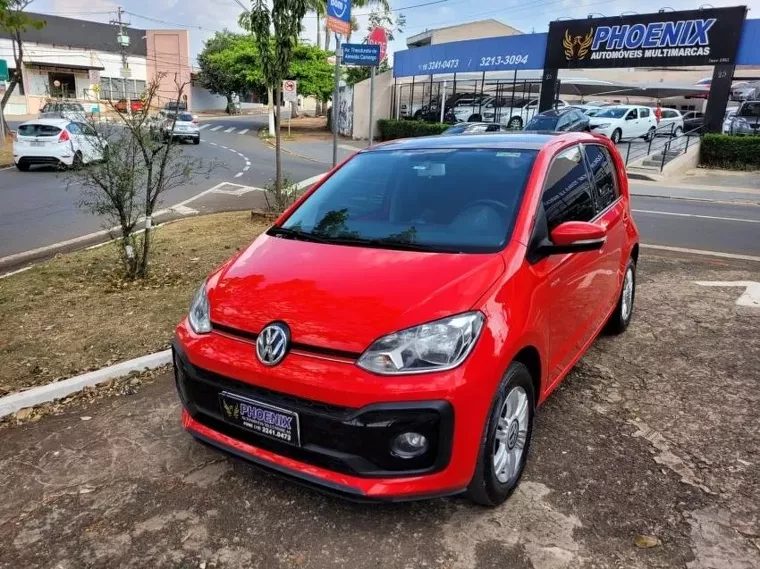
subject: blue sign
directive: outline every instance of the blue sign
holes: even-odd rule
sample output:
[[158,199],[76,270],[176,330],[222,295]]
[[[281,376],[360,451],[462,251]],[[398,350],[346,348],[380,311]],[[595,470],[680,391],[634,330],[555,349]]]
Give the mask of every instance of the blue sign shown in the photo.
[[738,65],[760,65],[760,49],[757,48],[760,46],[760,19],[752,19],[750,20],[745,20],[741,36],[735,63]]
[[380,62],[380,58],[381,46],[373,44],[344,44],[341,46],[343,51],[342,62],[348,65],[352,65],[372,67],[378,66]]
[[437,74],[492,71],[525,70],[542,70],[546,51],[547,33],[539,33],[470,40],[433,45],[405,50],[394,53],[393,77],[400,77]]
[[339,34],[347,35],[351,30],[351,0],[327,0],[327,24],[329,29]]

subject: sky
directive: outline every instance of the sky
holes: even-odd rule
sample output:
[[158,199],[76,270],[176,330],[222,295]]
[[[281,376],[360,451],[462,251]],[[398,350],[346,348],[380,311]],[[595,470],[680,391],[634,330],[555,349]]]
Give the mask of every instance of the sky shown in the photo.
[[[597,17],[618,15],[625,12],[635,11],[639,13],[654,12],[665,6],[677,10],[693,9],[699,5],[692,0],[479,0],[390,0],[392,10],[406,15],[406,26],[402,33],[396,32],[395,39],[388,48],[390,53],[406,48],[405,39],[426,30],[480,20],[493,18],[527,33],[548,31],[549,22],[558,18],[583,18],[592,13]],[[194,58],[214,31],[226,28],[237,30],[237,19],[243,8],[232,0],[35,0],[28,10],[73,18],[106,22],[115,17],[118,5],[128,12],[126,16],[134,28],[153,29],[184,27],[190,29],[191,55]],[[305,17],[303,37],[312,41],[316,38],[317,19],[312,13]],[[366,34],[368,8],[354,9],[361,28],[352,39],[360,41]],[[751,8],[747,18],[760,18],[760,0],[748,0],[745,4]],[[736,0],[713,0],[707,6],[721,7],[741,4]],[[245,6],[249,3],[245,0],[240,0]]]

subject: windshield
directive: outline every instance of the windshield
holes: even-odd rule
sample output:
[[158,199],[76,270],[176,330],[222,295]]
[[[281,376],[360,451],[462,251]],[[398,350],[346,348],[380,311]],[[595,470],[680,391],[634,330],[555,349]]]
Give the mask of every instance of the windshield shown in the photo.
[[606,109],[601,109],[595,116],[599,118],[613,118],[618,119],[623,117],[627,113],[628,109],[624,107],[614,107]]
[[537,115],[530,120],[524,130],[541,130],[550,131],[554,130],[558,121],[558,117],[554,116],[547,116]]
[[55,136],[60,135],[61,129],[55,126],[43,124],[27,124],[23,125],[20,125],[18,129],[18,134],[21,136]]
[[587,115],[587,116],[592,117],[598,116],[603,110],[604,109],[598,108],[589,108],[582,111]]
[[737,116],[744,117],[760,117],[760,102],[751,102],[749,103],[744,103],[737,114]]
[[[357,155],[336,172],[285,221],[282,227],[290,231],[292,237],[351,245],[447,252],[490,252],[500,250],[507,242],[537,151],[514,149],[431,149],[416,150],[376,151]],[[279,228],[273,228],[269,234],[277,234]]]

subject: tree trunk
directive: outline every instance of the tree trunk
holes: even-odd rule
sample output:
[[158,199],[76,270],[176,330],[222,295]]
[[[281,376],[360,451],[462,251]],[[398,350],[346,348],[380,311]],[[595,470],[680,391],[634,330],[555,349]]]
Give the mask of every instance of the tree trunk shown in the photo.
[[280,96],[281,84],[278,83],[275,87],[275,95],[277,119],[276,122],[276,139],[275,143],[276,157],[276,167],[275,190],[279,200],[282,190],[281,150],[281,113]]
[[275,124],[273,110],[273,95],[272,88],[268,86],[267,90],[268,104],[268,117],[269,135],[270,137],[275,135]]
[[138,274],[142,279],[148,275],[148,268],[152,228],[152,215],[146,215],[144,235],[142,249],[143,249],[138,271]]
[[322,24],[321,19],[319,13],[317,13],[316,22],[316,44],[318,48],[321,44],[321,26]]

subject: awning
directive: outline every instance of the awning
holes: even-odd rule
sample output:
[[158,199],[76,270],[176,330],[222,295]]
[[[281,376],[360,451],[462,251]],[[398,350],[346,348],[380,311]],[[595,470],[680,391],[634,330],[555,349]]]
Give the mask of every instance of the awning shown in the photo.
[[34,67],[47,69],[62,70],[87,71],[92,70],[104,70],[104,66],[84,65],[76,65],[68,63],[64,64],[51,63],[47,62],[29,61],[25,61],[24,65],[28,67]]

